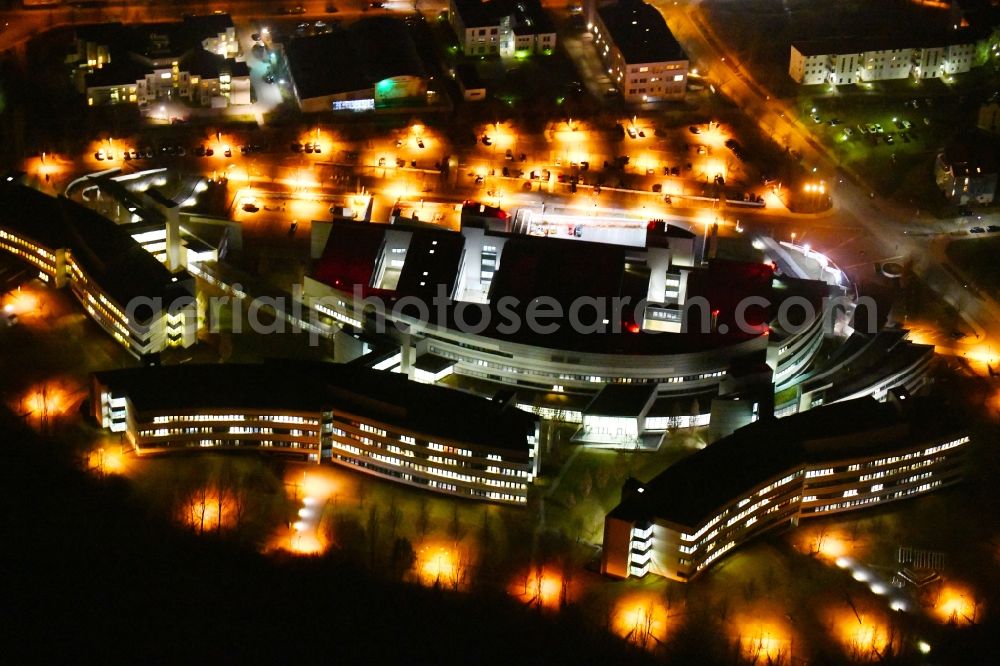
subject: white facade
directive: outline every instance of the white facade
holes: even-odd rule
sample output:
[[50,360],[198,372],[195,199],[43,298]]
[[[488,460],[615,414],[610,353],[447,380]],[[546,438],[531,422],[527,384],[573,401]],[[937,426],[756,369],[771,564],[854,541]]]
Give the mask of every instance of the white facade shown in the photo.
[[798,83],[804,85],[816,85],[820,84],[845,85],[883,80],[903,79],[911,77],[918,79],[941,78],[970,71],[974,64],[976,48],[975,43],[967,43],[942,46],[912,47],[891,49],[848,50],[851,44],[831,44],[828,50],[818,43],[792,44],[789,66],[789,75]]
[[602,19],[600,10],[594,11],[587,28],[593,35],[595,48],[610,78],[628,103],[641,103],[683,99],[686,92],[689,69],[689,60],[685,57],[674,60],[627,60],[614,36]]
[[[468,56],[497,54],[503,57],[511,57],[518,53],[544,53],[555,48],[557,39],[555,30],[550,21],[541,14],[542,10],[538,0],[525,0],[518,2],[502,3],[496,0],[479,5],[473,5],[467,0],[450,0],[448,14],[450,22],[460,43],[463,53]],[[463,5],[471,5],[471,10],[466,10],[467,15],[463,17]]]

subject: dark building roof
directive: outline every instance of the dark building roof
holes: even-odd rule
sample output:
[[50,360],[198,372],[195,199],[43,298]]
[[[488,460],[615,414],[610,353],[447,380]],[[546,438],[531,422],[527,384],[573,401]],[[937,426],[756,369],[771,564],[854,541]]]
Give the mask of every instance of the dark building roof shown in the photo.
[[184,282],[191,280],[187,273],[171,274],[167,268],[141,246],[123,229],[107,218],[65,197],[52,198],[26,186],[0,185],[0,224],[45,244],[51,249],[68,248],[75,259],[98,285],[123,307],[139,297],[162,298],[166,308],[175,298],[187,294]]
[[234,77],[249,76],[249,68],[245,62],[239,62],[234,59],[224,57],[201,48],[195,48],[186,55],[182,61],[182,68],[191,74],[200,76],[204,79],[217,79],[222,72],[227,72]]
[[75,29],[76,38],[81,41],[107,46],[110,46],[122,41],[125,37],[128,29],[121,23],[117,22],[111,22],[107,23],[78,25]]
[[192,34],[202,36],[202,38],[212,37],[226,32],[230,28],[235,28],[234,23],[230,15],[226,13],[211,13],[213,14],[195,15],[186,15],[182,18],[181,27]]
[[876,37],[839,37],[810,40],[794,41],[792,46],[805,56],[855,54],[891,50],[944,47],[954,45],[974,43],[975,39],[964,30],[956,33],[945,35],[909,34],[896,36]]
[[[504,245],[499,265],[493,278],[490,291],[490,301],[509,296],[524,302],[539,296],[551,297],[568,306],[573,300],[582,296],[597,297],[611,297],[621,295],[624,282],[627,248],[623,246],[597,243],[584,243],[573,240],[520,235],[511,237]],[[640,297],[646,294],[644,287],[641,294],[631,294]]]
[[[642,266],[626,259],[635,250],[616,245],[512,234],[504,246],[490,289],[490,305],[463,303],[461,327],[453,302],[441,309],[431,302],[441,283],[446,294],[450,294],[457,278],[464,238],[460,233],[424,228],[409,228],[414,235],[395,291],[377,290],[370,287],[385,233],[400,225],[361,224],[354,222],[335,222],[327,245],[313,272],[314,279],[351,294],[356,284],[363,295],[378,295],[389,301],[409,295],[421,296],[428,305],[433,322],[452,329],[469,330],[487,316],[490,324],[481,333],[491,338],[561,350],[610,354],[671,354],[700,352],[759,338],[786,299],[804,297],[813,303],[817,314],[828,289],[825,283],[774,277],[770,265],[746,262],[713,261],[709,269],[692,269],[688,280],[690,296],[705,296],[712,308],[720,310],[717,321],[730,327],[702,330],[696,314],[688,333],[643,333],[632,319],[636,305],[647,296],[649,274]],[[570,306],[581,298],[598,299],[609,315],[616,314],[613,298],[629,299],[621,310],[622,322],[609,322],[609,331],[593,334],[596,309],[586,305],[577,312],[585,330],[575,330],[569,318]],[[554,299],[562,308],[562,317],[537,319],[545,327],[554,322],[558,328],[553,332],[540,332],[525,324],[507,330],[511,311],[524,324],[531,303],[542,296]],[[759,323],[755,330],[740,330],[735,321],[735,304],[750,294],[768,299],[766,308],[749,307],[744,316],[749,323]],[[505,296],[516,301],[510,309],[501,309],[498,305]],[[433,256],[425,253],[433,239],[440,243]],[[803,309],[791,308],[790,315]]]
[[458,64],[455,70],[457,79],[465,90],[478,89],[485,87],[474,65],[468,63]]
[[640,0],[620,0],[616,3],[597,7],[597,12],[609,32],[614,43],[621,52],[626,62],[630,64],[688,60],[687,56],[670,31],[663,17],[656,8]]
[[377,260],[383,241],[385,232],[389,227],[382,225],[334,221],[329,239],[322,254],[313,271],[314,279],[336,288],[350,292],[356,284],[365,292],[371,283]]
[[968,177],[972,178],[996,175],[1000,169],[1000,140],[986,132],[978,130],[970,130],[962,133],[949,142],[941,157],[941,161],[951,168],[956,177]]
[[129,85],[135,85],[137,81],[142,80],[150,69],[145,65],[126,55],[114,59],[108,64],[85,75],[85,87],[90,88]]
[[428,228],[414,228],[406,252],[406,259],[400,273],[396,289],[401,294],[412,295],[425,299],[429,302],[438,292],[438,286],[442,284],[444,294],[451,294],[458,276],[459,268],[465,242],[461,235],[440,229]]
[[637,417],[653,399],[657,389],[657,384],[652,382],[647,384],[606,384],[583,411],[585,415],[620,417]]
[[300,100],[368,89],[384,79],[401,76],[425,77],[426,73],[408,28],[404,22],[388,17],[373,17],[360,20],[346,28],[325,34],[294,39],[286,46],[286,53],[295,87]]
[[414,364],[415,368],[431,373],[437,373],[445,370],[455,365],[456,361],[442,357],[432,353],[425,353],[417,358]]
[[927,400],[908,396],[903,401],[880,403],[869,397],[822,407],[784,418],[757,421],[681,460],[642,486],[645,491],[628,495],[609,515],[626,520],[649,520],[655,517],[693,528],[703,523],[724,506],[764,482],[805,464],[821,464],[897,450],[953,431],[954,424],[944,422],[938,409]]
[[908,331],[901,329],[887,329],[874,334],[855,332],[827,361],[820,363],[802,379],[800,385],[803,392],[817,389],[832,383],[823,400],[828,403],[847,397],[913,365],[923,359],[930,359],[934,353],[933,345],[914,344],[906,339]]
[[274,409],[309,412],[336,410],[412,430],[430,437],[438,437],[514,451],[528,451],[527,436],[535,431],[535,416],[461,391],[409,381],[403,375],[339,364],[286,360],[269,360],[259,364],[192,364],[124,369],[95,373],[96,378],[113,392],[127,395],[138,412],[161,412],[169,410],[252,409]]
[[499,26],[503,18],[512,17],[512,28],[516,34],[543,34],[555,32],[554,24],[542,7],[539,0],[455,0],[454,5],[465,28],[494,27]]

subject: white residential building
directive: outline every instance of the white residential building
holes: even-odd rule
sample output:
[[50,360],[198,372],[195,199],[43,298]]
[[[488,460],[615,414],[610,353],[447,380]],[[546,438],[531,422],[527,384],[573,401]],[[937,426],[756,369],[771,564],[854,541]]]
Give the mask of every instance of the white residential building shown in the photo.
[[973,41],[951,44],[938,44],[888,43],[883,40],[867,39],[839,39],[796,42],[791,47],[789,74],[798,84],[815,85],[821,84],[844,85],[883,80],[912,78],[919,79],[940,78],[969,71],[974,66],[976,45]]
[[588,28],[593,33],[595,46],[608,74],[628,103],[641,103],[683,99],[686,91],[689,60],[667,26],[665,21],[657,9],[641,0],[621,0],[615,3],[589,7]]

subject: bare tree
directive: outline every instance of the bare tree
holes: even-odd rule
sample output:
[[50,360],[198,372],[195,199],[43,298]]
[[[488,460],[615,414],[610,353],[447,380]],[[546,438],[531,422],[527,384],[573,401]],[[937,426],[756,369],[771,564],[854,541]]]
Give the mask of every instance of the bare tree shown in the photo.
[[184,509],[186,512],[187,523],[199,533],[204,533],[206,520],[208,516],[208,508],[212,500],[211,489],[207,484],[199,484],[188,496]]
[[370,505],[366,529],[368,538],[370,565],[373,570],[375,568],[380,521],[380,516],[378,506],[374,503]]
[[402,512],[397,503],[395,494],[392,494],[386,514],[386,519],[388,524],[390,541],[395,540],[398,528],[403,516]]
[[421,497],[418,507],[417,524],[417,528],[422,538],[425,537],[429,528],[430,518],[429,502],[426,497]]
[[452,515],[449,527],[449,534],[454,542],[457,544],[464,536],[464,531],[462,528],[459,514],[458,505],[453,503],[452,506]]
[[486,551],[490,551],[493,541],[493,536],[490,522],[489,509],[487,506],[483,512],[483,518],[481,530],[481,542],[482,546]]
[[390,570],[395,579],[402,579],[412,568],[416,560],[416,555],[414,550],[410,541],[404,537],[399,537],[394,539],[390,557]]

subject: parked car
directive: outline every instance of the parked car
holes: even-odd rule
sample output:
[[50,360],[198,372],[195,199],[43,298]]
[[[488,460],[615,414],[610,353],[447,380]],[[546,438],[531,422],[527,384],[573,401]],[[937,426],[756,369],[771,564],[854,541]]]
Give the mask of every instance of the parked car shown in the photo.
[[972,227],[969,231],[973,234],[978,234],[985,233],[986,229],[982,227],[978,226],[974,227]]

